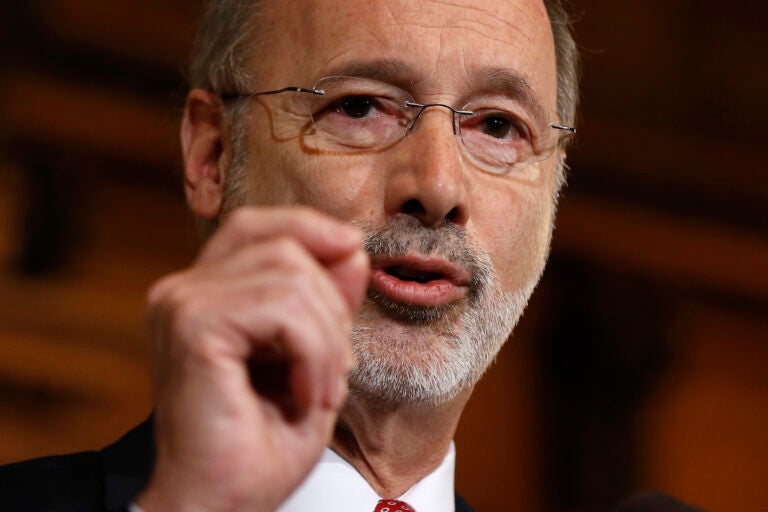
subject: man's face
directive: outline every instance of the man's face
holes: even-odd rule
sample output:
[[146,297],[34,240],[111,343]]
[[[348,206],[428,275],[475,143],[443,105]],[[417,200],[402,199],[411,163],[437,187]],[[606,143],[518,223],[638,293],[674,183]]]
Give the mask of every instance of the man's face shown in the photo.
[[[382,151],[346,154],[310,151],[290,128],[297,125],[292,92],[252,101],[241,201],[254,205],[306,204],[361,227],[372,255],[372,287],[357,319],[354,334],[356,367],[351,390],[400,402],[441,402],[474,384],[512,330],[545,264],[553,218],[557,160],[556,156],[507,175],[493,174],[474,166],[452,129],[450,112],[442,107],[427,109],[406,137]],[[433,0],[285,0],[265,3],[261,25],[270,27],[262,36],[264,44],[253,64],[255,78],[251,90],[267,90],[290,86],[310,87],[323,77],[383,70],[376,77],[406,90],[420,103],[445,103],[460,109],[471,97],[507,94],[500,72],[523,78],[543,108],[556,109],[556,71],[552,38],[545,9],[540,0],[459,0],[448,2]]]

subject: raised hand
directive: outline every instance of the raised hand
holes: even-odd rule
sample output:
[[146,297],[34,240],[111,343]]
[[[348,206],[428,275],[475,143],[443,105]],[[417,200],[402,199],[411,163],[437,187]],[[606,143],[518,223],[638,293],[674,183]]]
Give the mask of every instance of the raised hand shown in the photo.
[[137,502],[146,511],[272,511],[301,483],[330,439],[335,419],[346,395],[346,378],[352,362],[348,336],[352,320],[368,283],[368,261],[356,231],[323,214],[304,208],[261,209],[244,208],[232,213],[202,250],[193,267],[160,280],[149,292],[149,315],[154,344],[157,458],[151,482]]

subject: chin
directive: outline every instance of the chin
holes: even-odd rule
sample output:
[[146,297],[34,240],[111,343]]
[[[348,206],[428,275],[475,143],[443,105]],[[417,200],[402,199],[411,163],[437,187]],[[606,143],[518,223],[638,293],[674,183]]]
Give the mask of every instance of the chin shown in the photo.
[[451,401],[475,384],[491,364],[521,315],[532,289],[533,284],[516,293],[509,294],[502,291],[500,286],[493,286],[474,307],[465,302],[441,310],[434,318],[429,311],[402,319],[403,311],[412,310],[404,304],[396,314],[391,313],[390,308],[370,299],[365,302],[351,334],[355,359],[355,366],[350,378],[350,390],[353,395],[369,401],[396,406],[436,406]]

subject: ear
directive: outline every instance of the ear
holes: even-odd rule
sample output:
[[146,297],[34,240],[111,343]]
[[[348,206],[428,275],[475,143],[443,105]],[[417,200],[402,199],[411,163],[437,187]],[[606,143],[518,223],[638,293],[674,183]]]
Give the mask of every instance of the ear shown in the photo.
[[222,210],[226,168],[229,160],[227,144],[227,135],[223,120],[221,99],[216,94],[196,88],[188,94],[181,126],[181,143],[184,162],[185,190],[188,204],[193,213],[201,219],[212,220],[217,218]]

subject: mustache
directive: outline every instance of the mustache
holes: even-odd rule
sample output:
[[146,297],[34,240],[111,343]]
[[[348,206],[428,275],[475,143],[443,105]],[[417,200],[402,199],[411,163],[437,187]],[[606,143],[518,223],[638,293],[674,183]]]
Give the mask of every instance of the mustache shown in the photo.
[[449,223],[444,223],[436,227],[428,227],[412,216],[396,216],[387,221],[383,226],[373,226],[360,221],[353,224],[363,232],[363,245],[367,253],[372,256],[396,256],[414,253],[429,256],[437,256],[464,269],[470,277],[470,295],[477,295],[492,282],[494,273],[490,258],[485,251],[474,244],[464,227]]

